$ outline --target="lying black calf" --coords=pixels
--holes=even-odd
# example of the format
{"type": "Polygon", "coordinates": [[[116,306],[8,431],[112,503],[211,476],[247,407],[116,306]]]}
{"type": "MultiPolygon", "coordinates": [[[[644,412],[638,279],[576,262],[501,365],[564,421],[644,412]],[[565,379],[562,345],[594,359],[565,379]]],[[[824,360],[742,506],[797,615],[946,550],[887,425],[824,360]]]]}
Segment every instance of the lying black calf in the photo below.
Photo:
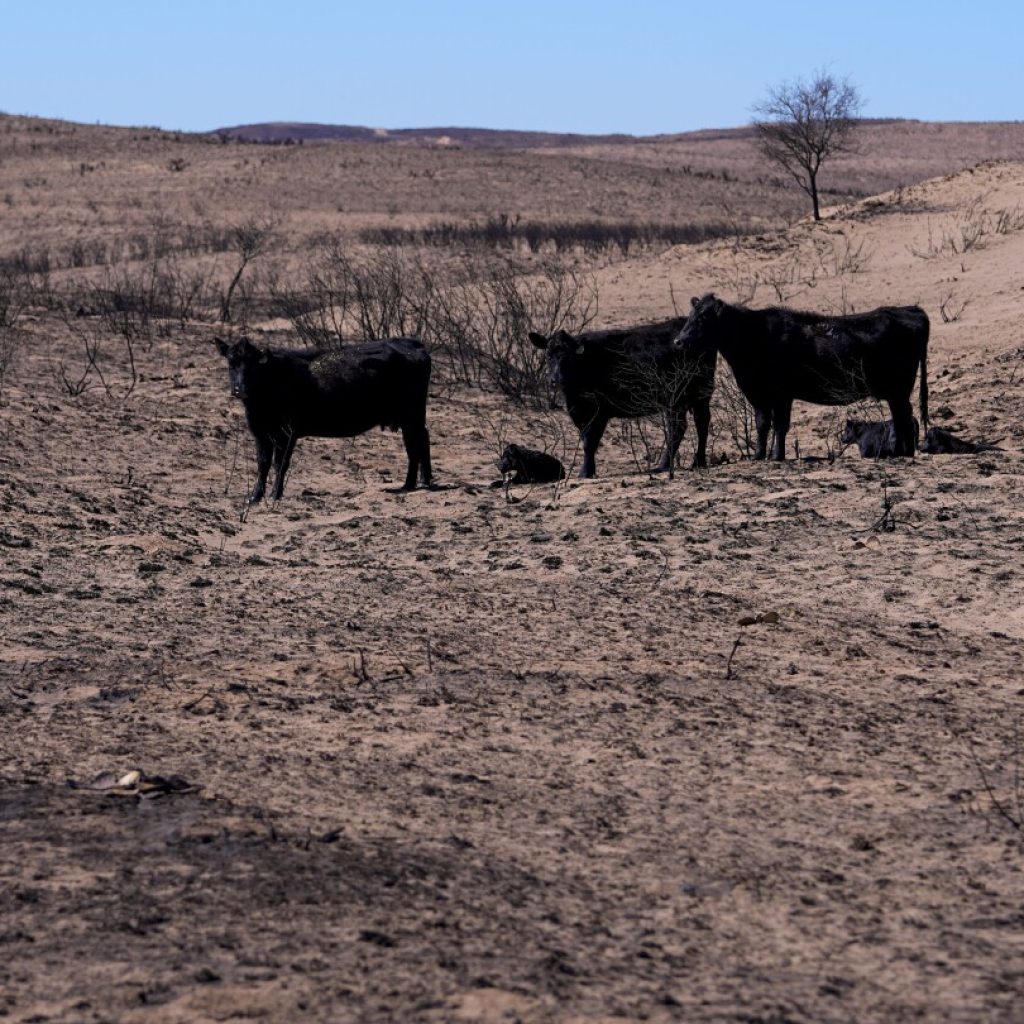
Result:
{"type": "Polygon", "coordinates": [[[995,444],[986,442],[975,442],[967,441],[957,437],[948,431],[938,427],[932,427],[927,430],[924,442],[920,447],[921,452],[932,454],[975,454],[983,452],[1003,450],[995,444]]]}
{"type": "MultiPolygon", "coordinates": [[[[565,469],[560,460],[551,455],[515,444],[509,444],[505,448],[498,463],[499,471],[504,475],[513,474],[508,484],[531,484],[556,482],[566,478],[565,469]]],[[[502,486],[505,481],[497,481],[491,486],[502,486]]]]}
{"type": "MultiPolygon", "coordinates": [[[[892,420],[874,421],[848,419],[840,441],[844,447],[851,444],[856,444],[862,458],[896,458],[897,448],[896,434],[892,420]]],[[[920,431],[918,420],[913,418],[914,448],[918,446],[920,431]]]]}
{"type": "MultiPolygon", "coordinates": [[[[895,432],[891,420],[879,421],[868,421],[848,419],[841,439],[843,446],[856,443],[863,458],[895,458],[896,448],[895,432]]],[[[965,440],[940,427],[928,427],[923,444],[919,444],[919,451],[929,454],[975,454],[991,451],[1001,451],[998,445],[987,442],[974,442],[965,440]]],[[[914,419],[915,446],[918,446],[919,424],[914,419]]]]}

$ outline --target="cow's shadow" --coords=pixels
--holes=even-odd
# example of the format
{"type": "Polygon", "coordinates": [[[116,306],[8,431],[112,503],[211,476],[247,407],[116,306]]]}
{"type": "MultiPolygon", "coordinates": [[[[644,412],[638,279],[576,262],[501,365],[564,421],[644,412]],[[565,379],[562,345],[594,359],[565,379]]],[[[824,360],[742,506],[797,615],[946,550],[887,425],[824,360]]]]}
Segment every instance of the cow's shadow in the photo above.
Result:
{"type": "Polygon", "coordinates": [[[409,495],[421,492],[428,492],[430,493],[451,491],[460,489],[460,485],[452,483],[444,484],[439,484],[433,483],[425,486],[418,486],[412,489],[407,489],[403,487],[388,487],[383,489],[385,493],[395,495],[409,495]]]}

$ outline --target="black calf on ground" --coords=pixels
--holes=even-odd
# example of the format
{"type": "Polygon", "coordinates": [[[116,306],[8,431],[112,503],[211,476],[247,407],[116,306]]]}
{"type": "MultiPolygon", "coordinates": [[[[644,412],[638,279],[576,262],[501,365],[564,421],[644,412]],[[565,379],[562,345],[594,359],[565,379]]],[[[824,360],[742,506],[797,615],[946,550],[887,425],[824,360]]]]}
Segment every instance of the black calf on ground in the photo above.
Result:
{"type": "MultiPolygon", "coordinates": [[[[893,420],[873,421],[847,419],[841,441],[844,447],[851,444],[856,444],[862,458],[889,458],[897,456],[897,441],[893,420]]],[[[915,417],[913,423],[915,448],[919,437],[919,424],[915,417]]]]}
{"type": "Polygon", "coordinates": [[[548,337],[531,331],[529,338],[534,345],[546,351],[549,383],[564,394],[567,411],[580,433],[583,449],[583,465],[579,476],[588,478],[596,475],[595,454],[610,419],[662,415],[665,425],[665,450],[657,471],[670,470],[685,432],[687,410],[693,415],[698,437],[694,466],[705,467],[715,364],[713,352],[708,358],[694,348],[685,352],[673,349],[672,341],[686,322],[682,317],[660,323],[571,335],[563,330],[548,337]]]}
{"type": "Polygon", "coordinates": [[[870,397],[888,403],[894,426],[896,455],[913,456],[915,445],[911,396],[919,367],[921,420],[927,429],[927,349],[930,325],[926,313],[918,306],[883,307],[866,313],[832,317],[779,307],[753,310],[725,303],[710,293],[699,299],[693,297],[691,314],[674,342],[682,350],[703,354],[708,348],[717,349],[729,364],[740,389],[755,410],[758,438],[755,458],[765,458],[769,430],[776,432],[772,458],[783,461],[794,399],[835,407],[870,397]]]}
{"type": "MultiPolygon", "coordinates": [[[[513,485],[557,482],[565,478],[565,470],[561,461],[552,455],[516,444],[510,444],[505,447],[498,463],[498,469],[503,474],[513,474],[508,482],[513,485]]],[[[499,481],[493,486],[501,486],[503,481],[499,481]]]]}
{"type": "Polygon", "coordinates": [[[257,480],[249,500],[253,503],[262,500],[272,460],[275,467],[274,499],[281,499],[286,472],[299,437],[346,437],[358,435],[378,426],[401,431],[408,458],[408,469],[403,490],[414,489],[418,478],[428,486],[432,477],[426,407],[431,365],[430,357],[419,339],[399,338],[349,345],[339,349],[276,351],[261,349],[244,338],[233,344],[214,339],[219,351],[228,361],[231,395],[244,402],[247,420],[257,446],[257,480]]]}
{"type": "MultiPolygon", "coordinates": [[[[895,432],[892,420],[878,421],[868,421],[848,419],[842,437],[842,445],[857,443],[862,458],[887,458],[896,456],[895,432]]],[[[1002,450],[998,445],[987,442],[974,442],[963,439],[942,428],[930,427],[926,432],[923,444],[918,447],[921,452],[929,454],[973,454],[1002,450]]],[[[914,419],[915,445],[919,436],[918,420],[914,419]]]]}
{"type": "Polygon", "coordinates": [[[927,454],[975,454],[986,452],[1004,450],[995,444],[987,442],[974,442],[965,440],[942,428],[932,427],[927,430],[924,442],[919,450],[927,454]]]}

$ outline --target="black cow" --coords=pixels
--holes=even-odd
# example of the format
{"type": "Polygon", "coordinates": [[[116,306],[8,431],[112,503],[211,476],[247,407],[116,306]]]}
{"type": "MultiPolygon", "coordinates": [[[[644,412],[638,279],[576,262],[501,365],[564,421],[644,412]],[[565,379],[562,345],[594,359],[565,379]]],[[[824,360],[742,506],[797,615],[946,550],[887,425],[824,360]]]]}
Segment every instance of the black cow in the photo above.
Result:
{"type": "Polygon", "coordinates": [[[583,449],[583,465],[579,476],[589,478],[596,474],[595,454],[610,419],[663,414],[665,421],[665,450],[657,471],[670,470],[686,430],[686,411],[690,410],[696,426],[698,442],[693,466],[706,467],[706,445],[710,421],[710,401],[714,383],[714,353],[706,358],[693,347],[684,352],[673,348],[672,341],[682,328],[686,319],[678,318],[659,323],[572,335],[562,330],[548,337],[531,331],[529,338],[534,345],[546,351],[549,382],[563,392],[569,414],[580,433],[583,449]]]}
{"type": "Polygon", "coordinates": [[[925,439],[920,451],[931,454],[977,454],[983,452],[1003,450],[997,444],[986,442],[971,442],[958,437],[945,429],[937,427],[931,427],[926,432],[925,439]]]}
{"type": "Polygon", "coordinates": [[[356,436],[376,426],[402,431],[409,463],[403,490],[414,489],[418,476],[424,485],[430,485],[432,475],[426,409],[431,363],[429,354],[417,338],[399,338],[355,344],[336,349],[279,351],[263,350],[243,338],[232,345],[215,338],[218,351],[228,360],[231,394],[244,402],[248,424],[257,444],[257,480],[249,500],[254,503],[262,499],[272,459],[275,466],[274,499],[281,499],[285,477],[297,439],[307,436],[330,437],[356,436]]]}
{"type": "MultiPolygon", "coordinates": [[[[847,419],[841,441],[843,446],[856,444],[862,458],[890,458],[897,456],[897,447],[895,429],[892,420],[874,421],[847,419]]],[[[914,442],[916,448],[920,432],[918,420],[913,418],[914,442]]]]}
{"type": "MultiPolygon", "coordinates": [[[[514,485],[557,482],[565,478],[565,470],[561,461],[552,455],[516,444],[509,444],[504,449],[498,464],[499,471],[503,474],[513,474],[509,483],[514,485]]],[[[495,486],[502,486],[500,480],[495,486]]]]}
{"type": "Polygon", "coordinates": [[[729,364],[742,392],[754,408],[759,438],[754,458],[765,458],[769,428],[776,432],[772,458],[783,460],[793,401],[797,399],[823,405],[841,405],[869,397],[888,402],[894,426],[896,455],[913,456],[915,443],[910,397],[919,366],[921,419],[927,428],[927,348],[930,324],[926,313],[918,306],[884,307],[861,314],[834,316],[796,311],[781,307],[753,310],[727,304],[709,293],[700,299],[693,298],[691,314],[674,342],[681,350],[704,354],[709,347],[718,350],[729,364]]]}

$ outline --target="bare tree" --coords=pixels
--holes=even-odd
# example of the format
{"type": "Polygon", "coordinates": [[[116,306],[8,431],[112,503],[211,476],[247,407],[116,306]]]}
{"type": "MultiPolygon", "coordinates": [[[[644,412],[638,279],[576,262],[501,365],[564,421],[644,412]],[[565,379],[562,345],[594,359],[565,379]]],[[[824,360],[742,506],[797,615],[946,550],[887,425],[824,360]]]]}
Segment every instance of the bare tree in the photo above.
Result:
{"type": "Polygon", "coordinates": [[[231,304],[234,293],[248,264],[266,253],[276,238],[277,222],[272,218],[262,220],[250,219],[233,227],[230,232],[230,242],[239,259],[239,265],[221,301],[221,321],[226,324],[232,321],[231,304]]]}
{"type": "Polygon", "coordinates": [[[820,220],[817,177],[822,164],[831,156],[852,150],[858,114],[863,102],[857,88],[846,79],[840,80],[820,69],[810,81],[798,80],[773,87],[764,101],[753,108],[756,118],[754,123],[761,151],[768,159],[783,168],[812,199],[814,220],[820,220]]]}

